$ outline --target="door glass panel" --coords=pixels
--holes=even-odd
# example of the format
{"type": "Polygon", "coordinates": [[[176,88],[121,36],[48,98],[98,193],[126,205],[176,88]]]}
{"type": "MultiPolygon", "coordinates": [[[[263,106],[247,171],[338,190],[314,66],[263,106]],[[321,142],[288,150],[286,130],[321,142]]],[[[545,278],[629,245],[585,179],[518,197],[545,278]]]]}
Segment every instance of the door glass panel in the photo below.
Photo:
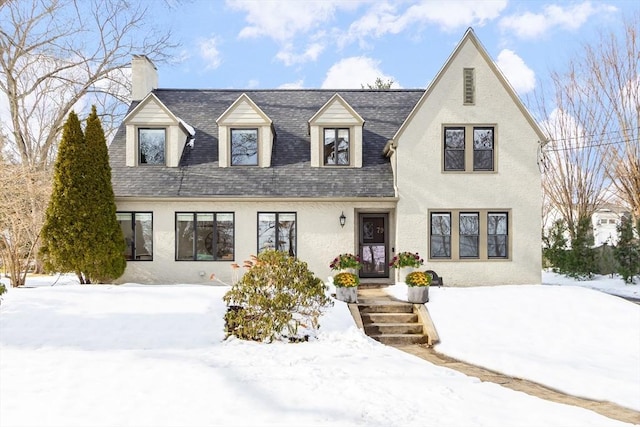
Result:
{"type": "Polygon", "coordinates": [[[385,243],[385,222],[383,217],[374,217],[372,218],[364,218],[362,225],[362,239],[363,243],[367,244],[376,243],[385,243]]]}
{"type": "Polygon", "coordinates": [[[381,275],[385,274],[386,266],[386,249],[384,245],[369,245],[363,247],[361,257],[363,266],[361,272],[366,274],[381,275]]]}

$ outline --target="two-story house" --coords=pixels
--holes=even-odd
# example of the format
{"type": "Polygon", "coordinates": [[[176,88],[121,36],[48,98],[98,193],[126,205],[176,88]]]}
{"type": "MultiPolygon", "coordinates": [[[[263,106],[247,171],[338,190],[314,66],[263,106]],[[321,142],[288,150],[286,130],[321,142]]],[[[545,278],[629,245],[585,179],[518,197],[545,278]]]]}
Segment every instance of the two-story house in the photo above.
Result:
{"type": "Polygon", "coordinates": [[[427,267],[441,274],[450,286],[539,283],[541,271],[541,179],[536,160],[544,135],[470,28],[426,90],[216,90],[158,89],[156,69],[146,57],[135,57],[132,64],[133,102],[109,150],[119,220],[128,243],[126,271],[120,282],[165,283],[196,283],[208,281],[211,274],[229,283],[233,275],[231,266],[268,247],[283,250],[307,262],[316,275],[324,279],[330,275],[329,263],[338,253],[359,253],[365,266],[359,273],[364,281],[393,283],[395,271],[388,269],[389,260],[399,251],[420,252],[427,267]]]}

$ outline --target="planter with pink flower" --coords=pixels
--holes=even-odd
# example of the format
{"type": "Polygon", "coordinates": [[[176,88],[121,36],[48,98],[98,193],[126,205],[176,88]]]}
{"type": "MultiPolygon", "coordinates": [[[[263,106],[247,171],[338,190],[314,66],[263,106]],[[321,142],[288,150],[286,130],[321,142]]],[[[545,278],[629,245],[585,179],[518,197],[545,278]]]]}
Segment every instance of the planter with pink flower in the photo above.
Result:
{"type": "Polygon", "coordinates": [[[336,288],[336,295],[337,299],[344,301],[348,303],[353,303],[357,302],[357,288],[359,284],[359,278],[357,272],[361,267],[362,265],[358,256],[348,253],[338,255],[330,264],[330,269],[338,272],[333,278],[333,283],[336,288]]]}
{"type": "Polygon", "coordinates": [[[399,270],[399,282],[406,282],[407,275],[413,272],[424,264],[424,259],[420,256],[418,252],[413,253],[411,252],[405,251],[399,253],[395,255],[389,264],[389,268],[394,268],[399,270]]]}

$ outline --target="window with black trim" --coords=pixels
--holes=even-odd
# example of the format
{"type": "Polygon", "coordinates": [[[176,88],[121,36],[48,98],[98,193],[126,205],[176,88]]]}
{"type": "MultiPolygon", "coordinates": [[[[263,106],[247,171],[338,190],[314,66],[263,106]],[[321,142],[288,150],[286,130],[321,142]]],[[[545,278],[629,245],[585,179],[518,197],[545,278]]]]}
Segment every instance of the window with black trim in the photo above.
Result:
{"type": "Polygon", "coordinates": [[[477,260],[510,259],[510,255],[509,220],[510,212],[484,209],[479,209],[474,211],[464,210],[434,211],[429,213],[429,258],[433,260],[477,260]]]}
{"type": "Polygon", "coordinates": [[[227,212],[176,212],[175,223],[176,227],[175,250],[175,260],[180,261],[230,261],[234,259],[234,214],[227,212]]]}
{"type": "Polygon", "coordinates": [[[152,212],[116,212],[117,220],[120,225],[125,240],[126,246],[124,255],[127,260],[132,261],[149,261],[153,260],[153,216],[152,212]]]}
{"type": "Polygon", "coordinates": [[[436,212],[431,213],[430,224],[430,258],[451,258],[451,212],[436,212]]]}
{"type": "Polygon", "coordinates": [[[249,129],[235,128],[230,130],[231,150],[231,166],[244,165],[258,165],[258,128],[249,129]]]}
{"type": "Polygon", "coordinates": [[[487,218],[487,252],[489,258],[508,258],[508,213],[504,212],[489,212],[487,218]]]}
{"type": "Polygon", "coordinates": [[[141,165],[165,165],[166,129],[162,128],[138,128],[138,163],[141,165]]]}
{"type": "Polygon", "coordinates": [[[350,134],[348,128],[324,128],[324,165],[337,166],[346,166],[350,165],[350,134]]]}
{"type": "Polygon", "coordinates": [[[287,252],[290,256],[296,256],[296,240],[297,236],[296,227],[296,213],[292,212],[258,212],[258,252],[271,249],[287,252]]]}
{"type": "Polygon", "coordinates": [[[479,225],[480,227],[479,214],[476,212],[465,212],[459,214],[459,231],[460,235],[459,240],[459,256],[462,258],[479,258],[479,225]]]}
{"type": "Polygon", "coordinates": [[[465,127],[446,127],[444,130],[444,171],[465,171],[465,127]]]}
{"type": "Polygon", "coordinates": [[[473,171],[494,171],[494,127],[473,127],[473,171]]]}
{"type": "Polygon", "coordinates": [[[443,170],[447,172],[491,172],[495,170],[495,165],[496,131],[495,126],[491,126],[458,125],[456,126],[443,126],[443,170]]]}

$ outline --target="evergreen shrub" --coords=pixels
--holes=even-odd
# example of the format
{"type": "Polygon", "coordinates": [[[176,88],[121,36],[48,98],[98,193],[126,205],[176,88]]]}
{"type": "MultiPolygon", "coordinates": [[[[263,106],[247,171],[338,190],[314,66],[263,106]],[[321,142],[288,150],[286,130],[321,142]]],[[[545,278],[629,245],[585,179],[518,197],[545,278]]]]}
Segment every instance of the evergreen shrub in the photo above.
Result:
{"type": "Polygon", "coordinates": [[[592,247],[593,241],[593,236],[591,230],[591,222],[590,218],[584,218],[579,220],[573,235],[574,236],[569,247],[567,239],[565,236],[567,229],[563,221],[556,221],[548,234],[543,237],[544,248],[543,249],[543,256],[546,264],[550,264],[554,272],[578,279],[584,279],[591,278],[596,270],[596,250],[592,247]]]}
{"type": "MultiPolygon", "coordinates": [[[[633,221],[629,217],[624,217],[618,227],[618,242],[614,249],[614,256],[618,265],[617,271],[625,282],[630,284],[634,282],[634,276],[640,277],[640,239],[634,236],[634,232],[633,221]]],[[[636,233],[640,233],[640,217],[636,225],[636,233]]]]}
{"type": "Polygon", "coordinates": [[[307,264],[281,251],[270,250],[261,253],[245,263],[249,270],[235,283],[223,298],[228,308],[225,317],[225,330],[227,337],[233,335],[241,339],[268,342],[279,340],[296,342],[307,339],[309,335],[315,335],[319,327],[319,318],[323,310],[332,304],[326,293],[326,285],[309,270],[307,264]]]}

